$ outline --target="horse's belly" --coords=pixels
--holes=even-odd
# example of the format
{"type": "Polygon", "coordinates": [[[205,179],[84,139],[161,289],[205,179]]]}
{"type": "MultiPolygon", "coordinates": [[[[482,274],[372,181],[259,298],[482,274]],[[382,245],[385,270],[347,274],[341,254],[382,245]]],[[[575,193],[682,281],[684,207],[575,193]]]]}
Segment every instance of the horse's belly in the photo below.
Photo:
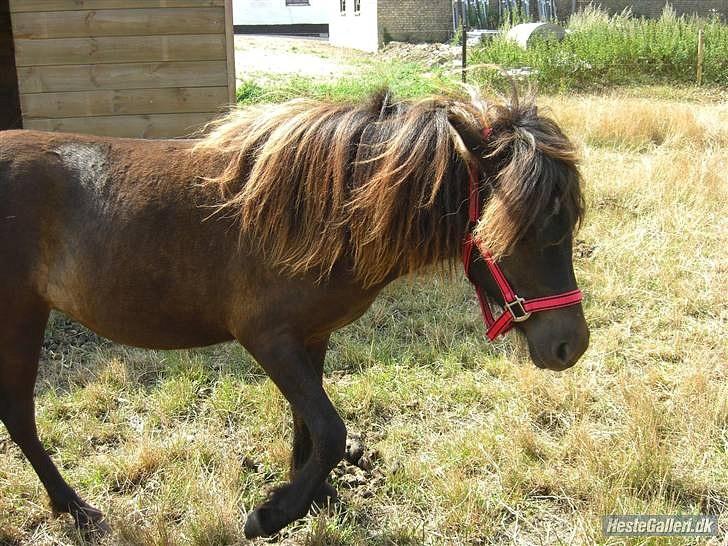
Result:
{"type": "Polygon", "coordinates": [[[58,306],[58,309],[98,334],[115,342],[136,347],[152,349],[179,349],[197,347],[228,341],[233,339],[229,332],[216,328],[204,323],[195,321],[192,316],[185,319],[167,320],[157,316],[144,313],[128,313],[120,314],[112,313],[107,310],[97,313],[71,313],[58,306]]]}
{"type": "Polygon", "coordinates": [[[57,279],[48,285],[47,297],[52,306],[100,335],[118,343],[137,347],[155,349],[176,349],[203,346],[230,340],[232,336],[218,320],[213,320],[193,308],[176,305],[168,301],[148,297],[148,293],[138,292],[131,288],[112,293],[97,284],[95,291],[92,283],[79,283],[87,286],[75,286],[63,283],[63,279],[57,279]]]}
{"type": "Polygon", "coordinates": [[[108,334],[106,329],[103,325],[98,328],[92,328],[96,333],[117,343],[141,348],[162,350],[169,349],[183,349],[206,346],[233,340],[229,334],[221,332],[214,333],[209,331],[187,332],[173,331],[166,328],[159,328],[153,331],[151,336],[150,331],[134,328],[125,329],[121,330],[115,327],[108,327],[108,334]]]}

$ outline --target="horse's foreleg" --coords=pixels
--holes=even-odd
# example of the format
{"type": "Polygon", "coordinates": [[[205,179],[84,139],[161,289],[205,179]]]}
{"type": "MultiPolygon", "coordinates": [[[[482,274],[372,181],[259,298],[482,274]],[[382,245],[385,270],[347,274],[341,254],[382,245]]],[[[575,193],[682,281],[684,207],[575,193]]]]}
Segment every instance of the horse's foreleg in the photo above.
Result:
{"type": "Polygon", "coordinates": [[[245,527],[245,533],[248,538],[272,535],[293,521],[306,515],[314,498],[332,469],[343,458],[346,441],[346,428],[322,387],[321,374],[312,363],[304,345],[287,335],[281,334],[249,348],[258,361],[289,402],[295,415],[302,420],[308,430],[310,441],[310,453],[289,484],[279,488],[261,505],[249,514],[245,527]]]}
{"type": "MultiPolygon", "coordinates": [[[[295,408],[291,406],[293,422],[293,440],[290,473],[290,477],[292,481],[307,461],[311,453],[312,444],[310,433],[302,417],[296,412],[295,408]]],[[[324,363],[329,336],[324,339],[308,344],[306,348],[309,362],[317,376],[319,381],[322,381],[324,363]]],[[[325,480],[314,496],[313,501],[319,505],[325,505],[329,498],[336,498],[337,494],[335,489],[325,480]]]]}
{"type": "Polygon", "coordinates": [[[64,480],[39,440],[36,428],[33,397],[43,333],[48,316],[48,309],[41,305],[24,307],[20,311],[3,307],[4,315],[0,320],[0,419],[5,425],[11,438],[20,448],[33,467],[48,493],[53,511],[70,513],[79,527],[87,529],[105,529],[102,513],[84,502],[64,480]]]}

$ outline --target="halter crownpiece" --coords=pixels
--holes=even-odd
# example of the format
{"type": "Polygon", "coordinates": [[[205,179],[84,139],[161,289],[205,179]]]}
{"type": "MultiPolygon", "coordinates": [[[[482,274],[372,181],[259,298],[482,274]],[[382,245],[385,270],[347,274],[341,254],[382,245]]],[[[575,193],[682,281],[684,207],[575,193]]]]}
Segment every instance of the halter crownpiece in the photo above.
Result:
{"type": "MultiPolygon", "coordinates": [[[[480,206],[478,180],[478,169],[476,164],[469,164],[469,186],[468,190],[469,208],[469,228],[464,238],[462,257],[466,276],[474,286],[487,329],[486,333],[487,337],[491,341],[510,330],[515,323],[526,321],[534,312],[556,309],[577,304],[582,301],[582,292],[578,289],[550,296],[529,299],[525,299],[517,295],[510,285],[503,272],[494,260],[492,255],[472,233],[471,229],[477,224],[480,216],[480,206]],[[476,284],[470,273],[470,264],[474,246],[478,249],[499,289],[503,297],[504,307],[503,313],[496,319],[493,315],[488,297],[484,290],[476,284]]],[[[485,141],[491,136],[492,129],[489,125],[482,129],[482,135],[485,141]]]]}

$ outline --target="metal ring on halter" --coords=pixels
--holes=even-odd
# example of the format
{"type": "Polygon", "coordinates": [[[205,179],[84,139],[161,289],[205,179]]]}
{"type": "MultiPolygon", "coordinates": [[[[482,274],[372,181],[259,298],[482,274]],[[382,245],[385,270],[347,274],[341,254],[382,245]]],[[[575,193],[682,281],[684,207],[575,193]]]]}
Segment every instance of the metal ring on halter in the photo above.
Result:
{"type": "Polygon", "coordinates": [[[526,320],[531,316],[531,312],[526,311],[525,306],[524,308],[525,299],[515,295],[515,300],[508,302],[504,302],[504,308],[508,310],[512,316],[512,320],[515,322],[522,322],[526,320]],[[514,308],[517,307],[519,312],[518,314],[514,312],[514,308]]]}

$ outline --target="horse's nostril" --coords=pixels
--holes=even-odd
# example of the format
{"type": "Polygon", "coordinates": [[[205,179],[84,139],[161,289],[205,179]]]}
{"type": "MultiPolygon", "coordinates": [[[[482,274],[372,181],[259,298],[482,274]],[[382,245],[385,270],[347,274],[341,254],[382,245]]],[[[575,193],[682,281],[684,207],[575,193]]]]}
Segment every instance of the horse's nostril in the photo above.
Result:
{"type": "Polygon", "coordinates": [[[569,344],[567,342],[563,342],[558,345],[556,352],[556,356],[560,362],[566,363],[569,360],[570,352],[569,344]]]}

